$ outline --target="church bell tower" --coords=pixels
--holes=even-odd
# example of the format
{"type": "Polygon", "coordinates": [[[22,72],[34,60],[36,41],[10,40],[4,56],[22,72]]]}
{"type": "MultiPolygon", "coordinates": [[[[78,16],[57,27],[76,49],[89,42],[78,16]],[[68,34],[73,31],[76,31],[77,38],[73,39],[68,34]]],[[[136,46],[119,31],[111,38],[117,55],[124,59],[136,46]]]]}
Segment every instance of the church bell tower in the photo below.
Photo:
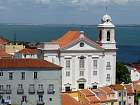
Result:
{"type": "Polygon", "coordinates": [[[110,16],[107,14],[106,14],[102,17],[101,22],[98,26],[98,33],[99,33],[98,37],[98,41],[101,46],[105,49],[116,49],[115,33],[115,26],[116,25],[112,24],[112,21],[111,16],[110,16]]]}

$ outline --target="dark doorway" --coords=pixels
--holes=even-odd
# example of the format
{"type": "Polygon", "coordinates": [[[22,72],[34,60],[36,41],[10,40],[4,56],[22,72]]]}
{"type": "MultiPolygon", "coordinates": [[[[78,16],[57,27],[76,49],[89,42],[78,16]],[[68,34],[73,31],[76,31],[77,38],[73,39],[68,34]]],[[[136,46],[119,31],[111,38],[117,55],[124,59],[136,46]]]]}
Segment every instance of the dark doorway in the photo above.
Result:
{"type": "Polygon", "coordinates": [[[80,83],[82,84],[79,84],[79,89],[84,89],[84,83],[80,83]]]}
{"type": "Polygon", "coordinates": [[[67,92],[71,91],[70,86],[66,86],[68,87],[65,87],[65,91],[67,92]]]}

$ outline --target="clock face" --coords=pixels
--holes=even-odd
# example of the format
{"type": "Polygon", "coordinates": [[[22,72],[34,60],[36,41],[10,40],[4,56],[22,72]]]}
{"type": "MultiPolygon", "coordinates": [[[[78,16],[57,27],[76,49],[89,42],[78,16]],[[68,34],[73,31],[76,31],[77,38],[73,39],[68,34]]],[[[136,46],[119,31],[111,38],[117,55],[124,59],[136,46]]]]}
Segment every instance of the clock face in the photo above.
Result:
{"type": "Polygon", "coordinates": [[[80,47],[84,47],[84,43],[82,41],[80,44],[80,47]]]}

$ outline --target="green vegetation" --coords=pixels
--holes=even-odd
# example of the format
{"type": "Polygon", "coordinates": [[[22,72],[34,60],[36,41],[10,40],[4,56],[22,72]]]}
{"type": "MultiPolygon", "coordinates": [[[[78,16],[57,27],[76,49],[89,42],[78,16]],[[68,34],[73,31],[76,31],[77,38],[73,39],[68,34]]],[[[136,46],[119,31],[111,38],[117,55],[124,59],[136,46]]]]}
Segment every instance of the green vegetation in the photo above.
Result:
{"type": "Polygon", "coordinates": [[[126,84],[131,82],[130,74],[127,68],[124,64],[117,62],[116,67],[116,83],[122,83],[122,82],[126,83],[126,84]]]}
{"type": "Polygon", "coordinates": [[[136,93],[135,96],[135,101],[136,105],[138,105],[138,101],[140,100],[140,93],[136,93]]]}

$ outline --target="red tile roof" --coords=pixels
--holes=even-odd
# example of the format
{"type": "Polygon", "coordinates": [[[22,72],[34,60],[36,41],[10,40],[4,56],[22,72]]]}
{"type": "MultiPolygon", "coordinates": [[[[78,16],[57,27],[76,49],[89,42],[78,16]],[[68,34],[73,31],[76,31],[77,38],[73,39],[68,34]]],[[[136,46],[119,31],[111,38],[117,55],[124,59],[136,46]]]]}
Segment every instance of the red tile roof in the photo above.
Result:
{"type": "Polygon", "coordinates": [[[0,37],[0,45],[4,45],[8,43],[9,41],[6,39],[2,37],[0,37]]]}
{"type": "Polygon", "coordinates": [[[43,68],[52,69],[61,69],[61,67],[59,66],[44,60],[36,59],[0,59],[0,68],[5,69],[10,69],[25,68],[35,68],[39,69],[43,68]]]}
{"type": "Polygon", "coordinates": [[[62,93],[62,105],[83,105],[81,104],[69,95],[64,93],[63,95],[62,93]]]}
{"type": "Polygon", "coordinates": [[[38,50],[37,49],[25,48],[21,50],[17,53],[26,54],[37,54],[38,50]]]}
{"type": "Polygon", "coordinates": [[[92,90],[100,100],[101,102],[105,102],[108,101],[107,98],[107,96],[104,91],[102,91],[99,89],[94,89],[92,90]]]}
{"type": "Polygon", "coordinates": [[[87,97],[94,96],[96,95],[92,92],[90,91],[92,90],[87,89],[83,89],[78,91],[86,96],[87,97]]]}
{"type": "Polygon", "coordinates": [[[61,48],[67,48],[69,46],[74,45],[72,44],[79,42],[77,41],[83,40],[89,43],[89,44],[94,46],[99,49],[103,50],[104,49],[100,47],[100,45],[90,39],[86,36],[80,33],[82,32],[79,31],[69,31],[57,40],[55,42],[59,44],[61,48]]]}
{"type": "Polygon", "coordinates": [[[111,87],[105,86],[107,87],[101,87],[98,89],[105,91],[106,94],[110,94],[114,93],[113,89],[109,88],[111,87]]]}
{"type": "Polygon", "coordinates": [[[59,47],[63,47],[75,40],[79,38],[80,36],[80,31],[69,31],[66,33],[61,37],[57,40],[55,41],[61,46],[59,47]]]}
{"type": "Polygon", "coordinates": [[[11,55],[7,53],[3,50],[0,50],[0,59],[11,58],[12,58],[12,55],[11,55]]]}

